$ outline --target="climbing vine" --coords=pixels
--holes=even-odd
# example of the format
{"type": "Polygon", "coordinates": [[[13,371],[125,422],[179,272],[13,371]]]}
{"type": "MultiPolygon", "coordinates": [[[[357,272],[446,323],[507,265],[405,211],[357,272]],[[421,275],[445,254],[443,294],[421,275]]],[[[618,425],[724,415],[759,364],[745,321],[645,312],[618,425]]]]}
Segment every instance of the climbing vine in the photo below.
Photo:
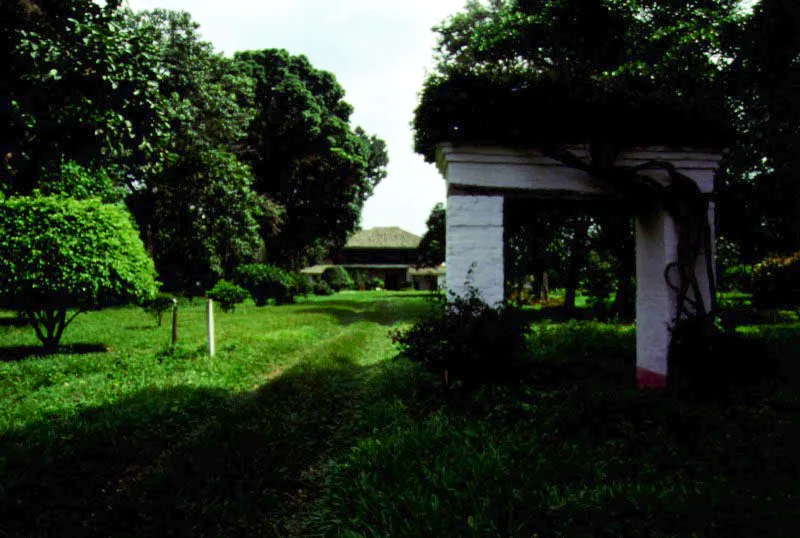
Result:
{"type": "Polygon", "coordinates": [[[669,288],[677,294],[676,309],[673,317],[671,354],[679,344],[692,340],[695,344],[708,345],[714,334],[717,314],[716,297],[716,278],[714,266],[711,224],[708,219],[709,211],[709,199],[700,190],[694,181],[680,172],[672,163],[661,160],[652,160],[633,167],[621,167],[613,164],[620,150],[610,144],[598,144],[591,145],[590,153],[591,159],[589,164],[565,149],[551,146],[541,148],[546,155],[567,165],[581,170],[615,188],[634,213],[647,214],[660,206],[674,221],[678,236],[677,260],[668,264],[664,269],[664,278],[669,288]],[[704,300],[696,263],[701,255],[705,261],[704,268],[709,288],[709,304],[704,300]],[[669,182],[666,186],[641,173],[648,170],[663,170],[669,176],[669,182]]]}

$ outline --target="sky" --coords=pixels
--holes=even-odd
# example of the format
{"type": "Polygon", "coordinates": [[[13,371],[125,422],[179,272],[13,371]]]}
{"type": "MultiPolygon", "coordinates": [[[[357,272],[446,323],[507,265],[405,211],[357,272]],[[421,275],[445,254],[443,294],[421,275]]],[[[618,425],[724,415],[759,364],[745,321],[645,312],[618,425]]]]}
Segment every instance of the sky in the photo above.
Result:
{"type": "Polygon", "coordinates": [[[332,72],[346,92],[345,100],[355,107],[350,122],[386,141],[389,154],[388,176],[380,183],[364,207],[361,224],[364,229],[379,226],[398,226],[421,236],[426,230],[425,222],[435,204],[445,200],[445,183],[433,164],[426,164],[422,157],[414,153],[410,124],[426,72],[432,69],[436,37],[430,29],[448,16],[464,8],[465,0],[128,0],[128,6],[135,10],[164,9],[188,11],[199,25],[202,38],[228,56],[237,51],[282,47],[293,54],[305,54],[314,67],[332,72]]]}

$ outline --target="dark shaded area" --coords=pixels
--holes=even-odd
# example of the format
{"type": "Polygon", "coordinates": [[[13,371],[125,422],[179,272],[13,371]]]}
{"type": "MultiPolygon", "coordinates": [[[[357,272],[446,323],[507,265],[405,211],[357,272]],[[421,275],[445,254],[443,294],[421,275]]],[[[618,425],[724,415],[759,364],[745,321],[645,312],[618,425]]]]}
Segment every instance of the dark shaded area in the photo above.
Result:
{"type": "Polygon", "coordinates": [[[51,353],[46,352],[42,346],[24,346],[0,347],[0,361],[9,362],[22,360],[34,357],[43,357],[55,354],[62,354],[73,355],[95,353],[104,353],[108,351],[107,345],[98,343],[77,343],[75,344],[63,345],[51,353]]]}
{"type": "Polygon", "coordinates": [[[678,389],[655,391],[634,389],[634,333],[575,323],[535,328],[531,343],[532,365],[527,378],[515,383],[466,391],[431,380],[417,386],[427,389],[402,398],[414,420],[398,434],[396,428],[376,429],[368,449],[351,453],[338,469],[333,490],[323,492],[334,528],[374,536],[788,536],[796,536],[800,528],[800,511],[795,500],[800,493],[800,411],[796,359],[800,344],[800,333],[795,326],[742,338],[760,346],[761,353],[747,359],[779,363],[778,372],[794,368],[794,375],[781,375],[769,385],[750,384],[707,398],[678,389]],[[430,504],[435,496],[447,500],[437,507],[430,504]],[[487,454],[475,454],[488,443],[487,454]]]}
{"type": "Polygon", "coordinates": [[[352,420],[360,370],[346,357],[336,357],[328,368],[308,368],[299,366],[282,373],[253,393],[236,395],[223,391],[182,387],[166,390],[146,390],[110,406],[90,409],[73,418],[59,417],[4,434],[0,446],[0,468],[5,479],[0,487],[0,537],[69,536],[276,536],[287,532],[283,526],[291,510],[304,499],[308,478],[303,473],[314,463],[342,447],[343,434],[352,420]]]}
{"type": "Polygon", "coordinates": [[[29,325],[27,321],[20,317],[16,315],[12,316],[8,316],[0,314],[0,327],[23,327],[29,325]]]}
{"type": "MultiPolygon", "coordinates": [[[[342,300],[335,300],[317,303],[312,306],[299,308],[295,311],[300,314],[314,314],[335,316],[340,324],[345,325],[361,322],[369,322],[387,326],[393,326],[399,322],[404,323],[415,322],[430,309],[432,305],[426,302],[420,302],[414,305],[404,304],[401,309],[394,308],[394,303],[387,299],[386,301],[364,302],[364,303],[342,300]]],[[[430,292],[417,294],[404,294],[404,296],[417,297],[430,297],[430,292]]]]}
{"type": "Polygon", "coordinates": [[[581,307],[570,308],[563,306],[546,306],[537,309],[523,308],[523,315],[531,322],[563,322],[572,320],[581,321],[611,321],[615,319],[610,309],[581,307]]]}

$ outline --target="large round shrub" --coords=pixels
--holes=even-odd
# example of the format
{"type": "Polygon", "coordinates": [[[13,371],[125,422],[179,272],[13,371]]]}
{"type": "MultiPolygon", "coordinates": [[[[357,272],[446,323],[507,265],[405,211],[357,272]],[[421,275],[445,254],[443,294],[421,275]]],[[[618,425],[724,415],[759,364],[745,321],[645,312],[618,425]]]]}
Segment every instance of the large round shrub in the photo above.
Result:
{"type": "Polygon", "coordinates": [[[244,264],[237,268],[234,279],[236,283],[249,292],[257,306],[265,306],[271,298],[277,304],[285,304],[294,302],[297,288],[297,281],[293,274],[275,266],[264,264],[244,264]]]}
{"type": "Polygon", "coordinates": [[[152,297],[156,291],[156,272],[128,212],[120,205],[104,204],[98,199],[80,200],[50,196],[0,198],[0,220],[2,227],[0,238],[0,306],[17,310],[29,321],[48,352],[57,349],[64,330],[77,314],[88,310],[139,301],[152,297]],[[75,310],[68,318],[68,310],[75,310]]]}
{"type": "Polygon", "coordinates": [[[338,266],[333,266],[323,270],[322,279],[335,291],[339,291],[347,289],[353,289],[355,285],[352,277],[344,267],[338,266]]]}
{"type": "Polygon", "coordinates": [[[218,303],[224,312],[234,312],[236,304],[241,304],[248,297],[248,293],[244,288],[222,279],[217,282],[213,288],[206,293],[207,297],[218,303]]]}

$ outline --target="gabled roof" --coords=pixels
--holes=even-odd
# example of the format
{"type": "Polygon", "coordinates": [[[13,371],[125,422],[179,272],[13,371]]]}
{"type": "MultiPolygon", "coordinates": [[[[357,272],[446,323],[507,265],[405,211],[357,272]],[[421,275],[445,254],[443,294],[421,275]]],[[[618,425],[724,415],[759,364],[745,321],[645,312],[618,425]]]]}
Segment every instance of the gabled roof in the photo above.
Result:
{"type": "Polygon", "coordinates": [[[376,227],[370,229],[357,231],[346,243],[345,248],[349,248],[412,249],[417,248],[422,238],[398,227],[376,227]]]}

